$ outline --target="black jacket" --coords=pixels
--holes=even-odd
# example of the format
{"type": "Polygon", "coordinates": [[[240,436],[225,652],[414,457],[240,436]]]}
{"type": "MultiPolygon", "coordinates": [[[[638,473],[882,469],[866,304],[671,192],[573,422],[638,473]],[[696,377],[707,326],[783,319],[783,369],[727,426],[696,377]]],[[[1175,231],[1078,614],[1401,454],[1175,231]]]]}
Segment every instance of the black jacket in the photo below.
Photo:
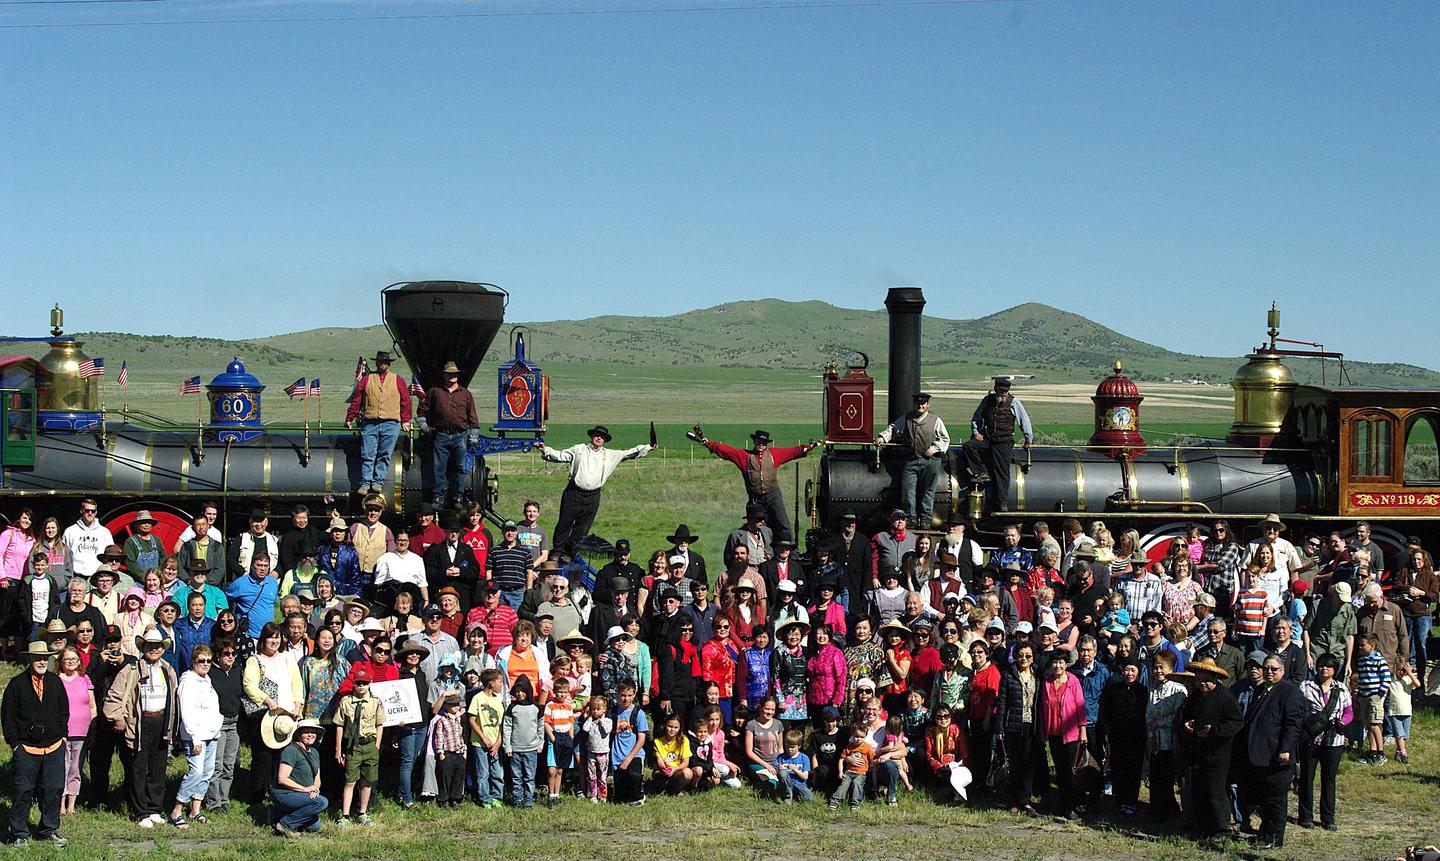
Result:
{"type": "Polygon", "coordinates": [[[1143,684],[1128,685],[1121,681],[1113,681],[1102,690],[1097,727],[1106,737],[1113,739],[1123,739],[1127,742],[1143,747],[1146,739],[1146,725],[1145,714],[1148,703],[1148,692],[1143,684]]]}
{"type": "MultiPolygon", "coordinates": [[[[789,562],[788,578],[795,582],[797,587],[797,601],[802,604],[808,604],[810,597],[808,582],[808,575],[804,562],[792,552],[789,562]]],[[[765,583],[769,600],[772,607],[778,604],[779,567],[776,559],[772,558],[759,565],[758,572],[765,583]]]]}
{"type": "MultiPolygon", "coordinates": [[[[1002,673],[996,704],[996,730],[1000,732],[1017,731],[1023,727],[1023,710],[1026,702],[1018,668],[1012,667],[1002,673]]],[[[1034,683],[1030,706],[1032,727],[1043,727],[1044,719],[1040,703],[1040,690],[1044,683],[1038,673],[1034,673],[1034,683]]]]}
{"type": "MultiPolygon", "coordinates": [[[[693,547],[687,551],[689,563],[685,570],[685,576],[693,581],[697,581],[709,585],[709,581],[704,557],[695,551],[693,547]]],[[[677,548],[671,547],[667,552],[667,557],[678,552],[677,548]]]]}
{"type": "Polygon", "coordinates": [[[457,543],[455,558],[451,562],[447,543],[443,542],[427,547],[423,556],[428,587],[432,596],[438,595],[438,591],[445,586],[453,586],[460,594],[460,602],[467,609],[476,603],[476,589],[483,575],[473,549],[462,541],[457,543]],[[455,578],[447,577],[446,570],[453,565],[461,569],[455,578]]]}
{"type": "Polygon", "coordinates": [[[1206,696],[1198,692],[1187,697],[1179,717],[1179,741],[1187,762],[1194,767],[1228,769],[1231,761],[1231,750],[1234,737],[1244,728],[1244,716],[1234,695],[1222,684],[1212,693],[1206,696]],[[1193,723],[1196,732],[1192,733],[1185,728],[1187,723],[1193,723]],[[1196,734],[1207,726],[1211,729],[1205,736],[1196,734]]]}
{"type": "Polygon", "coordinates": [[[836,563],[844,572],[844,584],[848,591],[852,615],[863,605],[865,594],[871,590],[872,573],[870,569],[869,537],[857,531],[847,552],[843,535],[836,535],[833,556],[836,563]]]}
{"type": "Polygon", "coordinates": [[[3,723],[3,735],[6,743],[13,747],[25,744],[37,747],[48,747],[66,738],[68,726],[69,710],[68,698],[63,683],[57,675],[48,672],[42,677],[43,700],[37,697],[27,669],[10,680],[5,689],[0,707],[3,723]]]}
{"type": "Polygon", "coordinates": [[[303,529],[292,526],[280,538],[278,551],[280,571],[282,575],[292,570],[302,557],[304,548],[308,547],[312,552],[327,543],[327,533],[321,531],[318,525],[312,520],[303,529]]]}
{"type": "Polygon", "coordinates": [[[1290,764],[1296,764],[1301,732],[1301,725],[1310,712],[1310,706],[1298,685],[1287,679],[1276,684],[1267,694],[1261,695],[1258,690],[1252,694],[1246,714],[1246,746],[1244,752],[1250,765],[1263,768],[1279,766],[1278,756],[1282,753],[1290,753],[1290,764]]]}

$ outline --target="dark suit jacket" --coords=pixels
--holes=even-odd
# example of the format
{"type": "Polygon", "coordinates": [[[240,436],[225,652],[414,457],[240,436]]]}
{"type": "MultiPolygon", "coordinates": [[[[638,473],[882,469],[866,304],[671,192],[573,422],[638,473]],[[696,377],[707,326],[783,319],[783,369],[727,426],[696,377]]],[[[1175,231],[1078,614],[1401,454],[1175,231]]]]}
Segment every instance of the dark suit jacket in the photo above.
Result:
{"type": "Polygon", "coordinates": [[[454,562],[451,562],[446,542],[427,547],[423,557],[426,571],[427,583],[432,595],[436,595],[440,589],[447,585],[454,586],[461,595],[461,602],[467,609],[478,601],[476,593],[483,573],[472,548],[463,542],[458,542],[454,562]],[[460,574],[453,578],[447,576],[445,572],[452,564],[460,568],[460,574]]]}
{"type": "Polygon", "coordinates": [[[849,593],[849,599],[852,612],[863,605],[865,595],[871,588],[871,579],[869,545],[869,537],[857,530],[849,551],[845,549],[843,535],[837,534],[834,538],[836,543],[833,557],[836,563],[844,572],[844,583],[849,593]]]}
{"type": "MultiPolygon", "coordinates": [[[[809,602],[808,577],[803,561],[792,552],[789,562],[789,578],[797,584],[797,601],[805,605],[809,602]]],[[[758,569],[759,574],[766,584],[767,594],[772,606],[778,606],[778,596],[777,589],[779,581],[779,566],[774,558],[761,564],[758,569]]]]}
{"type": "Polygon", "coordinates": [[[1301,725],[1309,711],[1309,705],[1297,684],[1287,679],[1275,685],[1265,696],[1252,695],[1246,715],[1246,721],[1249,726],[1247,756],[1250,765],[1263,768],[1279,766],[1278,757],[1280,753],[1289,753],[1291,765],[1296,762],[1301,733],[1301,725]]]}
{"type": "MultiPolygon", "coordinates": [[[[687,552],[689,563],[684,575],[693,581],[697,581],[709,585],[709,581],[704,557],[695,551],[692,546],[687,552]]],[[[677,548],[671,547],[667,552],[667,557],[677,552],[677,548]]]]}

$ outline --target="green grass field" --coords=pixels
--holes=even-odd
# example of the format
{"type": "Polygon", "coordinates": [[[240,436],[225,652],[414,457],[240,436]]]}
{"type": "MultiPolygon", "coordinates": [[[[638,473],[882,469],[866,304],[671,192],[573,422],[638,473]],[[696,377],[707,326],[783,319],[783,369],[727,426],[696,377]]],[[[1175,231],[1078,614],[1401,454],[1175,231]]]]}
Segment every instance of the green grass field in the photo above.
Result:
{"type": "MultiPolygon", "coordinates": [[[[375,826],[341,831],[329,824],[322,834],[284,842],[264,828],[264,809],[236,805],[209,824],[179,831],[167,825],[145,832],[121,814],[83,809],[63,821],[62,832],[72,842],[65,851],[0,849],[0,857],[84,859],[194,858],[209,861],[243,861],[281,857],[302,861],[479,859],[625,861],[640,859],[792,859],[955,858],[1191,861],[1198,859],[1376,859],[1396,857],[1406,845],[1440,841],[1440,805],[1436,796],[1439,733],[1434,730],[1435,713],[1418,714],[1410,767],[1392,763],[1376,768],[1345,762],[1340,774],[1339,833],[1289,828],[1285,849],[1257,854],[1238,840],[1220,848],[1205,848],[1170,833],[1172,826],[1123,820],[1102,809],[1082,824],[1012,816],[1000,809],[935,803],[925,792],[903,793],[898,809],[869,803],[857,814],[827,812],[821,804],[782,806],[760,799],[749,790],[720,790],[686,798],[653,798],[642,808],[595,806],[571,798],[555,809],[481,811],[471,806],[452,813],[424,805],[407,813],[387,798],[374,805],[375,826]]],[[[184,768],[183,759],[172,760],[167,798],[172,797],[184,768]]],[[[0,781],[9,786],[9,750],[0,752],[0,781]]],[[[113,772],[116,799],[123,797],[118,762],[113,772]]]]}

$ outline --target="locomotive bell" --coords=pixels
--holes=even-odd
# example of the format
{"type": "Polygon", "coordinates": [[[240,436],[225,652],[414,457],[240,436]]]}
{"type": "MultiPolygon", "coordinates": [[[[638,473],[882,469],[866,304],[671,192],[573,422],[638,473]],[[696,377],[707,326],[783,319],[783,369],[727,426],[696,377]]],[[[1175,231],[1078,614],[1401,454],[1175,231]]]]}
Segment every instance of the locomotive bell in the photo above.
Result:
{"type": "Polygon", "coordinates": [[[459,281],[423,281],[395,283],[382,291],[385,326],[421,384],[426,388],[443,383],[441,369],[447,361],[454,361],[458,365],[460,386],[468,386],[503,322],[508,293],[494,285],[459,281]]]}

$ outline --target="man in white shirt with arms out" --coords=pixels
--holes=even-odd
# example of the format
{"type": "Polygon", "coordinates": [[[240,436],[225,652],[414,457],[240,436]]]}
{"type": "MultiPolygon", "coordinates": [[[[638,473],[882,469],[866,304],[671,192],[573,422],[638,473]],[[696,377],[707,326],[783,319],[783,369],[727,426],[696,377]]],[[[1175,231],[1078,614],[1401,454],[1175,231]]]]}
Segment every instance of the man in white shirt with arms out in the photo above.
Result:
{"type": "Polygon", "coordinates": [[[623,451],[610,450],[604,446],[613,438],[605,426],[598,425],[585,431],[591,442],[556,451],[538,440],[536,444],[546,461],[569,464],[569,480],[562,494],[556,527],[552,536],[552,547],[559,549],[568,549],[570,542],[588,534],[598,512],[603,486],[620,462],[645,456],[658,446],[654,444],[642,444],[623,451]]]}

